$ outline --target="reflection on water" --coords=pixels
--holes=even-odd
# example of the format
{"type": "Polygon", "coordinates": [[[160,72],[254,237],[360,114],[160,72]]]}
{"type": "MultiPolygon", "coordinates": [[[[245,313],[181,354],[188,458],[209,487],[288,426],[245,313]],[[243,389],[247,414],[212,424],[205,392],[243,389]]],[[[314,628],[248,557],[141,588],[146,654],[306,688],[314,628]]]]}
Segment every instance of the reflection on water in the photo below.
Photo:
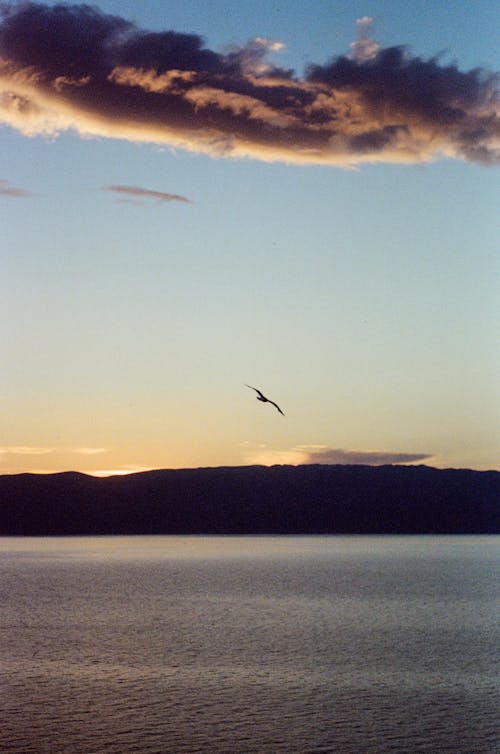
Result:
{"type": "Polygon", "coordinates": [[[497,751],[495,653],[498,641],[495,601],[497,595],[498,537],[98,537],[42,539],[0,538],[0,646],[3,670],[0,682],[0,752],[8,752],[97,752],[172,752],[330,752],[368,754],[387,752],[449,752],[455,754],[490,754],[497,751]]]}

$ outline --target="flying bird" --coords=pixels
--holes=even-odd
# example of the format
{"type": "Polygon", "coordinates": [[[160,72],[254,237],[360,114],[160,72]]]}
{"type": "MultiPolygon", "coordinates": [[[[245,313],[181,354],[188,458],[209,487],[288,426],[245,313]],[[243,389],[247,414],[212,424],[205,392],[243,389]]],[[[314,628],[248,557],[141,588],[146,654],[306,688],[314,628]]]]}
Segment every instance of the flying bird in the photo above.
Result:
{"type": "Polygon", "coordinates": [[[255,390],[257,394],[257,400],[261,401],[262,402],[267,402],[271,404],[277,409],[279,413],[285,416],[284,412],[281,409],[275,402],[267,398],[261,391],[254,387],[247,384],[246,385],[246,386],[253,390],[255,390]]]}

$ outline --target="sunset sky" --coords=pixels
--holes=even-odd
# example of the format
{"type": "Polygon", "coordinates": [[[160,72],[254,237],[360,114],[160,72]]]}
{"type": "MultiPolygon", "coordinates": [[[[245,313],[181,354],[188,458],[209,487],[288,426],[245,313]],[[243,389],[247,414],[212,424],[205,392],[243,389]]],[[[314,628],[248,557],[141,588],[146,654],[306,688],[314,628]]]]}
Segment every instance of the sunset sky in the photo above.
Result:
{"type": "Polygon", "coordinates": [[[500,151],[497,93],[499,4],[494,0],[452,3],[447,0],[290,0],[286,2],[210,0],[99,0],[91,6],[0,2],[0,214],[1,296],[0,473],[76,470],[102,475],[147,469],[267,463],[423,463],[439,467],[500,468],[498,163],[500,151]],[[258,400],[245,383],[256,386],[281,406],[286,416],[258,400]]]}

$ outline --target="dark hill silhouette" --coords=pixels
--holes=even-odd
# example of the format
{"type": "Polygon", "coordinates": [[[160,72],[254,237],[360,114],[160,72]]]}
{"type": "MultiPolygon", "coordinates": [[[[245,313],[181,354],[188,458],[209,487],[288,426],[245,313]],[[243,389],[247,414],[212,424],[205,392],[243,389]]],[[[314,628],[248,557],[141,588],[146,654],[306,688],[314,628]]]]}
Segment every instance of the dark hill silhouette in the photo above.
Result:
{"type": "Polygon", "coordinates": [[[499,533],[500,472],[452,469],[440,470],[424,466],[388,466],[304,465],[300,466],[250,466],[150,471],[124,476],[97,478],[74,472],[47,475],[25,474],[0,476],[0,535],[183,534],[234,534],[397,533],[499,533]]]}

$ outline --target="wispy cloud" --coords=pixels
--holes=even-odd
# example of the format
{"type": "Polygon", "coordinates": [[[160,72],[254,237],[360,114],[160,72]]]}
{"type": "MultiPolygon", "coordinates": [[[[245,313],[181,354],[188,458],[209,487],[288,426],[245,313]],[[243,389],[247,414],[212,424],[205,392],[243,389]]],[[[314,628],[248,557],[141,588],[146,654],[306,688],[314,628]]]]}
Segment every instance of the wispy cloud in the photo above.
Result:
{"type": "Polygon", "coordinates": [[[74,448],[72,452],[83,455],[94,455],[101,454],[109,452],[109,448],[105,448],[95,447],[97,448],[89,447],[82,447],[78,448],[74,448]]]}
{"type": "Polygon", "coordinates": [[[2,446],[0,449],[0,455],[45,455],[53,452],[55,448],[46,447],[18,446],[2,446]]]}
{"type": "Polygon", "coordinates": [[[191,200],[181,195],[152,190],[140,187],[123,185],[110,185],[103,187],[103,190],[116,193],[134,199],[142,199],[155,200],[159,202],[174,202],[191,203],[191,200]]]}
{"type": "Polygon", "coordinates": [[[419,163],[443,155],[483,164],[499,162],[498,76],[480,68],[463,72],[455,65],[444,65],[436,58],[424,59],[410,53],[404,46],[382,48],[370,38],[371,17],[361,18],[357,24],[357,38],[346,55],[338,56],[323,65],[310,65],[303,77],[270,63],[269,54],[278,52],[281,43],[259,38],[238,49],[220,53],[207,49],[198,35],[144,30],[120,17],[107,15],[88,5],[48,5],[29,3],[2,3],[0,30],[0,120],[27,135],[56,134],[71,128],[84,136],[100,136],[163,144],[218,156],[255,158],[268,161],[344,165],[372,162],[419,163]]]}
{"type": "Polygon", "coordinates": [[[44,455],[57,452],[61,453],[71,453],[83,455],[94,455],[109,452],[109,448],[93,447],[63,448],[32,446],[0,446],[0,454],[7,455],[44,455]]]}
{"type": "Polygon", "coordinates": [[[333,448],[323,445],[301,445],[293,448],[282,450],[260,447],[252,451],[245,451],[245,463],[269,465],[280,464],[298,465],[303,464],[354,464],[375,466],[384,465],[410,464],[431,459],[434,455],[427,453],[413,453],[372,450],[346,450],[339,448],[333,448]]]}
{"type": "Polygon", "coordinates": [[[24,189],[10,185],[10,182],[5,180],[0,180],[0,196],[6,196],[16,198],[24,198],[32,196],[32,193],[24,189]]]}

